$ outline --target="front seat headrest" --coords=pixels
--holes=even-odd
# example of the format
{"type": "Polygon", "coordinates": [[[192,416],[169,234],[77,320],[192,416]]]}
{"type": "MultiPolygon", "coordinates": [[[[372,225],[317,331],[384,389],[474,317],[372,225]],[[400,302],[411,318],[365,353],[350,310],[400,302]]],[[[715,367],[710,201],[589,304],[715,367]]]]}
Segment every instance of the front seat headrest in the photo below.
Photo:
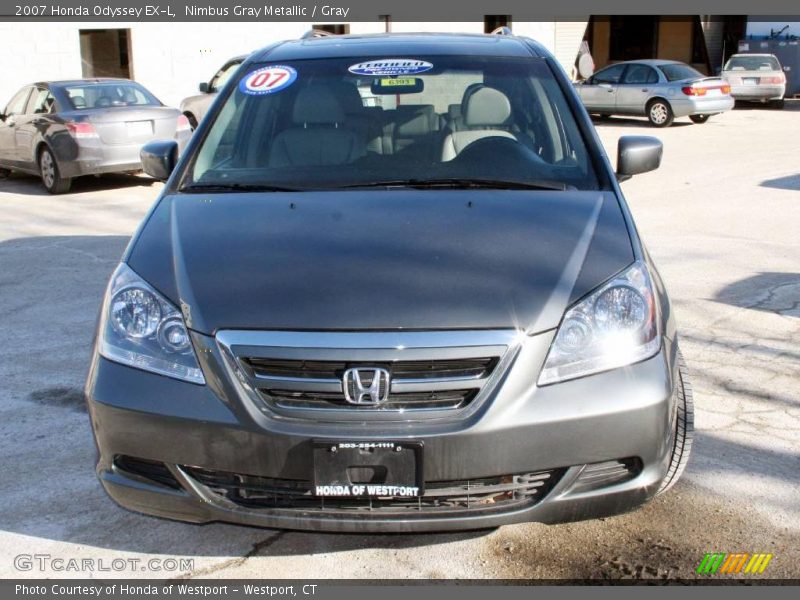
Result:
{"type": "Polygon", "coordinates": [[[473,92],[466,100],[465,112],[463,117],[465,125],[469,127],[483,127],[502,126],[506,124],[511,115],[511,105],[506,95],[498,90],[488,87],[483,87],[473,92]]]}
{"type": "Polygon", "coordinates": [[[330,125],[341,123],[344,119],[344,113],[340,104],[335,95],[329,87],[318,84],[312,84],[302,88],[298,93],[294,105],[292,119],[295,124],[326,124],[330,125]]]}
{"type": "Polygon", "coordinates": [[[330,83],[329,86],[346,115],[356,115],[363,114],[364,107],[362,98],[355,84],[342,80],[330,83]]]}

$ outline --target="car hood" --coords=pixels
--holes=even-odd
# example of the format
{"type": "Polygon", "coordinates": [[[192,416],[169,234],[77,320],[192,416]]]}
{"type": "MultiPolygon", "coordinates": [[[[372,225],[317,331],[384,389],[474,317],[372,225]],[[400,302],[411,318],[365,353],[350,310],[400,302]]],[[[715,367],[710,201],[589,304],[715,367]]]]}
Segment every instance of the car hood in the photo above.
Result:
{"type": "Polygon", "coordinates": [[[209,92],[187,97],[182,100],[180,104],[180,108],[181,112],[185,112],[188,109],[192,109],[199,106],[207,107],[217,97],[217,92],[209,92]]]}
{"type": "Polygon", "coordinates": [[[314,330],[488,328],[513,327],[535,332],[556,328],[567,305],[634,261],[630,238],[617,198],[611,192],[463,190],[362,190],[295,193],[197,194],[167,195],[160,200],[125,256],[130,267],[183,310],[190,328],[210,335],[221,329],[285,329],[314,330]]]}

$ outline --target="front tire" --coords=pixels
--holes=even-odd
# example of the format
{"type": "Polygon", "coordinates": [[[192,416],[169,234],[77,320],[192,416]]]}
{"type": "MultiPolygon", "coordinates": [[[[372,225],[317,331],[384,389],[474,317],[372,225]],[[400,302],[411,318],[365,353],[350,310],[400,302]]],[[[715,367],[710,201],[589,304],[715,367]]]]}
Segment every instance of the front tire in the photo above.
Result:
{"type": "Polygon", "coordinates": [[[650,102],[647,107],[647,115],[648,119],[653,126],[660,128],[670,126],[674,120],[674,115],[671,107],[667,101],[659,99],[657,99],[650,102]]]}
{"type": "Polygon", "coordinates": [[[191,129],[192,133],[193,132],[197,129],[198,125],[197,119],[195,117],[192,113],[188,112],[184,113],[184,114],[189,122],[191,129]]]}
{"type": "Polygon", "coordinates": [[[696,124],[702,124],[706,122],[707,122],[710,117],[710,115],[690,115],[689,117],[692,122],[696,124]]]}
{"type": "Polygon", "coordinates": [[[680,351],[678,351],[677,359],[678,363],[678,375],[676,383],[676,419],[675,432],[669,468],[666,475],[662,481],[657,494],[661,494],[667,491],[676,483],[683,473],[688,463],[692,447],[694,431],[694,410],[692,389],[688,380],[686,364],[680,351]]]}
{"type": "Polygon", "coordinates": [[[68,192],[71,186],[72,180],[68,178],[61,177],[60,171],[57,163],[51,151],[48,147],[44,147],[41,151],[39,157],[39,164],[41,180],[46,190],[52,194],[62,194],[68,192]]]}

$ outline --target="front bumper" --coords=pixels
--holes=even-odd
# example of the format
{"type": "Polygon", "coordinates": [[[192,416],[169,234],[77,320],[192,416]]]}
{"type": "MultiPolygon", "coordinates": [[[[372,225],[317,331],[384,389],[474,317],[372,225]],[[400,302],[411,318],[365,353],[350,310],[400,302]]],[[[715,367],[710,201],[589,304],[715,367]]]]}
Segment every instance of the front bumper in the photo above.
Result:
{"type": "Polygon", "coordinates": [[[552,338],[552,332],[528,338],[502,382],[474,417],[463,423],[421,427],[410,425],[401,428],[349,425],[347,430],[256,418],[244,400],[225,391],[229,388],[204,366],[210,385],[197,386],[122,366],[95,355],[87,386],[87,399],[99,454],[97,473],[109,496],[126,508],[153,515],[194,522],[223,521],[267,527],[348,532],[397,532],[472,529],[529,521],[553,523],[606,516],[627,511],[652,498],[665,475],[671,451],[675,409],[673,392],[677,345],[668,339],[655,357],[628,367],[539,389],[534,380],[552,338]],[[253,508],[224,499],[189,474],[187,467],[285,480],[308,480],[311,475],[311,439],[421,439],[425,443],[424,478],[426,482],[471,480],[508,474],[553,471],[553,485],[536,502],[486,510],[398,512],[283,508],[253,508]],[[595,489],[579,484],[586,465],[635,456],[639,466],[626,480],[595,489]],[[120,455],[164,463],[179,485],[171,487],[129,472],[114,462],[120,455]]]}

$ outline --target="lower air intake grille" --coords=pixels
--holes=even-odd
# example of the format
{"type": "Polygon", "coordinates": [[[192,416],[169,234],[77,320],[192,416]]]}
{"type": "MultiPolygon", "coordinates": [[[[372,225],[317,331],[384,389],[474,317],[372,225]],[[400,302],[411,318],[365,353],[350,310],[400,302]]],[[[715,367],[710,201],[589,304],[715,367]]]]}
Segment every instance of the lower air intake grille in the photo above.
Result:
{"type": "Polygon", "coordinates": [[[585,466],[571,489],[572,492],[584,492],[623,482],[635,477],[642,471],[642,461],[638,458],[627,458],[599,463],[593,463],[585,466]]]}
{"type": "Polygon", "coordinates": [[[122,455],[117,455],[114,460],[114,467],[127,473],[177,489],[181,487],[165,464],[161,462],[143,459],[122,455]]]}
{"type": "Polygon", "coordinates": [[[269,478],[215,471],[192,467],[182,467],[187,474],[215,494],[244,507],[255,509],[291,509],[326,512],[380,513],[459,512],[471,511],[502,510],[535,504],[551,490],[561,476],[562,471],[549,471],[469,480],[428,482],[423,496],[418,498],[347,498],[333,497],[323,498],[312,495],[312,485],[311,481],[269,478]]]}

